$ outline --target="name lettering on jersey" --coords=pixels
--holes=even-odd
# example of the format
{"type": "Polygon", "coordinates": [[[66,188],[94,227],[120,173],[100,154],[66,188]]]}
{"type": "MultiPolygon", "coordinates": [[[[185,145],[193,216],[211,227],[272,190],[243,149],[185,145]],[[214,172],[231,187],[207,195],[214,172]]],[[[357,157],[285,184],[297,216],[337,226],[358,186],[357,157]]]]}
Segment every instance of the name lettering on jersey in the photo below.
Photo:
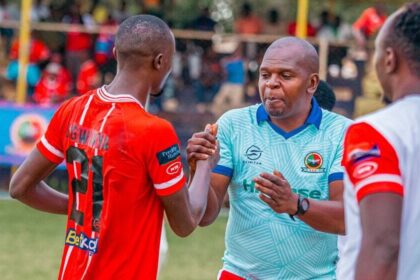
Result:
{"type": "Polygon", "coordinates": [[[252,145],[246,150],[245,154],[245,158],[246,156],[247,160],[243,160],[244,163],[252,164],[256,164],[261,165],[262,163],[258,161],[257,161],[261,156],[263,151],[257,146],[256,145],[252,145]]]}
{"type": "Polygon", "coordinates": [[[103,150],[108,150],[109,144],[109,137],[105,134],[93,129],[82,127],[77,124],[73,124],[69,126],[66,136],[72,141],[80,144],[85,145],[94,149],[103,150]]]}
{"type": "Polygon", "coordinates": [[[323,163],[323,158],[320,153],[314,152],[310,152],[305,156],[304,161],[305,167],[302,167],[301,170],[302,172],[313,173],[323,173],[327,170],[326,169],[322,167],[323,163]]]}
{"type": "Polygon", "coordinates": [[[69,229],[66,236],[65,243],[67,245],[76,247],[80,249],[88,251],[91,256],[97,252],[98,242],[98,238],[90,238],[83,233],[77,234],[77,232],[73,229],[69,229]]]}
{"type": "Polygon", "coordinates": [[[178,144],[174,144],[168,148],[159,152],[156,154],[158,161],[160,165],[163,165],[172,161],[176,159],[180,156],[180,152],[178,144]]]}
{"type": "MultiPolygon", "coordinates": [[[[321,191],[317,190],[310,190],[303,188],[297,189],[292,187],[292,191],[295,193],[307,198],[317,199],[321,199],[321,195],[322,195],[321,191]]],[[[255,181],[251,180],[244,179],[242,184],[244,191],[251,193],[260,193],[255,187],[255,181]]]]}

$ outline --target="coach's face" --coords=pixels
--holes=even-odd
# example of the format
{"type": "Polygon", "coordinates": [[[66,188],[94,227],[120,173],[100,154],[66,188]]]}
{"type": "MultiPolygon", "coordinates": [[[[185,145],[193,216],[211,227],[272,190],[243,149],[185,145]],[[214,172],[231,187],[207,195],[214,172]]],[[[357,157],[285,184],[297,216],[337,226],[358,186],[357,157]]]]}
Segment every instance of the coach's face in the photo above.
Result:
{"type": "Polygon", "coordinates": [[[299,48],[295,48],[288,46],[283,47],[269,48],[266,52],[260,67],[259,82],[259,92],[261,100],[267,112],[271,118],[283,119],[293,117],[300,114],[303,111],[307,111],[310,101],[315,90],[316,90],[317,82],[315,86],[311,85],[311,79],[312,75],[307,68],[299,48]]]}

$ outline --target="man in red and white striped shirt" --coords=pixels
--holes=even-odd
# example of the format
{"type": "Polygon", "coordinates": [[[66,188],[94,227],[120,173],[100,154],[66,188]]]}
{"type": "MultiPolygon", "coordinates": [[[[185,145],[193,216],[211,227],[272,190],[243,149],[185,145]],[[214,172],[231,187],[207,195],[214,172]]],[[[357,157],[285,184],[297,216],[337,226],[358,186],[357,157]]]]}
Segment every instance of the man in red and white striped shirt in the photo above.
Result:
{"type": "Polygon", "coordinates": [[[115,52],[118,63],[118,72],[112,83],[64,102],[54,115],[45,134],[34,150],[18,170],[12,179],[10,189],[11,196],[39,210],[68,215],[67,229],[59,279],[156,279],[163,214],[165,210],[169,223],[176,234],[183,236],[190,234],[198,225],[206,208],[210,172],[219,159],[215,138],[208,130],[199,134],[213,144],[201,148],[202,160],[197,161],[195,174],[188,189],[180,157],[179,140],[171,124],[146,112],[143,107],[149,94],[155,95],[160,92],[171,68],[172,57],[175,50],[174,38],[168,26],[155,16],[142,15],[132,17],[122,23],[117,33],[115,52]],[[61,194],[41,181],[64,159],[69,175],[69,195],[61,194]]]}
{"type": "Polygon", "coordinates": [[[418,161],[420,157],[420,43],[420,2],[406,5],[387,19],[376,40],[375,47],[375,67],[386,97],[392,104],[383,110],[359,119],[349,128],[345,138],[343,162],[346,172],[344,193],[347,237],[342,251],[338,271],[338,279],[418,279],[420,275],[420,236],[418,232],[420,227],[420,190],[418,161]]]}

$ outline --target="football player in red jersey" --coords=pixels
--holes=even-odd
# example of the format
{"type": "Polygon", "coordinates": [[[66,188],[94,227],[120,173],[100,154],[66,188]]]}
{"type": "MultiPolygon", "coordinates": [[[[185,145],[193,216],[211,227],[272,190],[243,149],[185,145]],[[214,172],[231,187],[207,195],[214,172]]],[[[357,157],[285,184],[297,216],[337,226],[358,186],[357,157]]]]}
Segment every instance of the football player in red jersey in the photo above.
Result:
{"type": "Polygon", "coordinates": [[[146,112],[143,107],[148,95],[158,95],[171,69],[172,57],[175,51],[175,41],[169,27],[161,20],[153,16],[141,15],[128,18],[120,26],[117,32],[114,53],[118,63],[118,70],[115,78],[110,84],[64,102],[54,115],[44,136],[13,177],[10,184],[10,195],[33,208],[48,212],[68,215],[65,243],[58,279],[156,279],[161,231],[164,210],[172,230],[179,236],[187,236],[196,228],[202,217],[206,208],[210,172],[217,163],[219,155],[216,139],[209,126],[198,135],[208,140],[197,150],[202,156],[197,160],[195,174],[187,185],[180,157],[179,141],[174,129],[170,123],[146,112]],[[61,161],[65,161],[69,176],[69,195],[57,192],[42,181],[61,161]]]}

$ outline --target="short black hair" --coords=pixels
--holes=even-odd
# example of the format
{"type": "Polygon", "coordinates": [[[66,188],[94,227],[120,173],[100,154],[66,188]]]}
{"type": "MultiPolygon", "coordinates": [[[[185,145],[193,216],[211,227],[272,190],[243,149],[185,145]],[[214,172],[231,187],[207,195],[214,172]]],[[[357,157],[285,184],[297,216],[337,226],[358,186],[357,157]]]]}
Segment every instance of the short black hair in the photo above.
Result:
{"type": "Polygon", "coordinates": [[[328,83],[322,80],[320,80],[319,84],[314,94],[314,97],[321,108],[331,111],[334,108],[336,100],[335,94],[333,90],[328,83]]]}
{"type": "Polygon", "coordinates": [[[155,55],[165,50],[173,39],[169,26],[164,21],[153,15],[136,15],[128,18],[121,23],[116,34],[115,47],[117,52],[122,55],[140,55],[144,56],[155,55]]]}
{"type": "Polygon", "coordinates": [[[411,72],[418,77],[420,77],[420,3],[408,3],[403,8],[401,12],[396,15],[391,25],[386,44],[396,49],[406,59],[411,72]]]}

